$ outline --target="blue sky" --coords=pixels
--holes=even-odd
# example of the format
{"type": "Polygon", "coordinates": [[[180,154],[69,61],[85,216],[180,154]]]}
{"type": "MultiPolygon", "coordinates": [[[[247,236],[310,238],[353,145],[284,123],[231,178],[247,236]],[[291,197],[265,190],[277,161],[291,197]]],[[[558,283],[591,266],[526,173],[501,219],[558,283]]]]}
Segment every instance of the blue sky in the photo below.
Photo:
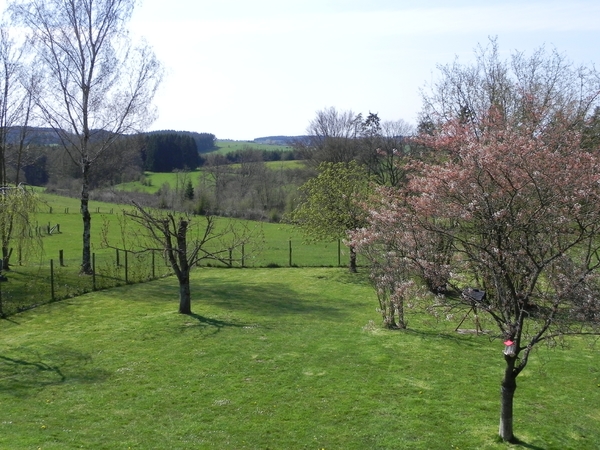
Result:
{"type": "Polygon", "coordinates": [[[219,138],[250,140],[264,135],[302,135],[317,111],[331,106],[362,113],[375,112],[384,120],[405,120],[414,124],[421,106],[420,89],[437,77],[437,65],[451,62],[457,56],[462,63],[470,62],[476,45],[486,43],[489,36],[497,36],[501,51],[507,55],[516,50],[528,53],[542,45],[556,48],[575,63],[600,66],[600,0],[515,1],[339,0],[143,0],[136,10],[131,25],[133,33],[148,40],[165,66],[167,74],[155,102],[160,116],[150,129],[172,129],[214,133],[219,138]]]}

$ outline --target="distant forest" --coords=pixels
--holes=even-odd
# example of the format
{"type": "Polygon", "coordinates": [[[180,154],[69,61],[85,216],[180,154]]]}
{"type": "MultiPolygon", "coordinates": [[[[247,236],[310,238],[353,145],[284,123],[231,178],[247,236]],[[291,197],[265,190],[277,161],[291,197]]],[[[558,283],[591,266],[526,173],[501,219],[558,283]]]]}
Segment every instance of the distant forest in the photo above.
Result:
{"type": "MultiPolygon", "coordinates": [[[[296,158],[294,151],[268,150],[258,150],[249,143],[236,150],[223,155],[210,154],[218,149],[216,137],[213,133],[165,130],[116,137],[109,151],[101,157],[91,176],[91,185],[95,188],[134,180],[142,176],[144,171],[159,172],[169,172],[195,169],[205,165],[241,163],[247,161],[272,161],[296,158]]],[[[69,190],[69,182],[80,177],[78,169],[65,152],[63,146],[66,141],[64,132],[50,128],[30,127],[24,130],[20,127],[12,127],[7,130],[7,170],[20,173],[19,177],[12,177],[28,184],[42,186],[48,184],[69,190]],[[15,152],[23,132],[26,136],[25,143],[27,149],[21,159],[17,162],[18,157],[11,158],[11,154],[15,152]]],[[[295,137],[277,136],[256,139],[255,144],[268,144],[291,145],[295,137]]],[[[104,131],[98,131],[96,136],[104,131]]]]}

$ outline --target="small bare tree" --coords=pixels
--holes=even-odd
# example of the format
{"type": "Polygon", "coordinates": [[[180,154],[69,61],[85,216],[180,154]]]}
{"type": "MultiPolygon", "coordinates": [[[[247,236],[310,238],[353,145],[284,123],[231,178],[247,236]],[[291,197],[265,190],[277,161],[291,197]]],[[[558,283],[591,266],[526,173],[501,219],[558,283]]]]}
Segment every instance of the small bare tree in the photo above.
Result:
{"type": "Polygon", "coordinates": [[[243,265],[244,253],[241,248],[260,235],[260,231],[251,230],[247,222],[234,222],[230,220],[223,224],[217,222],[217,218],[211,215],[201,216],[194,216],[184,213],[158,211],[146,209],[134,202],[135,210],[125,212],[125,216],[141,226],[142,232],[138,235],[139,239],[137,243],[143,251],[160,251],[165,255],[179,282],[179,313],[186,314],[191,314],[190,274],[192,267],[199,265],[203,261],[214,261],[230,266],[237,262],[243,265]]]}
{"type": "Polygon", "coordinates": [[[308,139],[296,142],[296,148],[312,165],[317,166],[322,162],[347,163],[355,159],[359,153],[359,139],[362,123],[362,115],[349,111],[339,111],[331,107],[317,112],[315,117],[310,123],[307,129],[308,139]]]}

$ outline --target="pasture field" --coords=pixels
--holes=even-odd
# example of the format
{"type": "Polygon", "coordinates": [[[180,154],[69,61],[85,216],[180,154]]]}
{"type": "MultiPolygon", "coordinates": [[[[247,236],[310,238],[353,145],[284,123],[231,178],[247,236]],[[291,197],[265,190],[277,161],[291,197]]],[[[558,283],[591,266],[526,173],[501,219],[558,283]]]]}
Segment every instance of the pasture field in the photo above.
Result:
{"type": "Polygon", "coordinates": [[[503,370],[502,343],[489,335],[460,334],[453,331],[455,324],[408,311],[409,331],[383,331],[373,290],[360,274],[354,276],[339,268],[231,269],[207,268],[192,273],[192,315],[176,314],[178,286],[174,277],[92,293],[27,311],[0,322],[0,448],[13,449],[329,449],[597,449],[600,445],[600,353],[583,340],[573,339],[569,348],[538,348],[518,381],[515,403],[515,431],[522,444],[510,445],[498,442],[499,385],[503,370]]]}
{"type": "Polygon", "coordinates": [[[270,144],[266,144],[256,143],[252,141],[237,141],[221,140],[217,140],[216,144],[217,150],[209,153],[226,154],[230,152],[241,151],[250,148],[257,150],[278,151],[288,151],[293,150],[291,146],[278,145],[270,144]]]}
{"type": "MultiPolygon", "coordinates": [[[[262,242],[256,242],[255,248],[249,248],[246,265],[250,267],[279,266],[288,266],[290,261],[289,252],[291,240],[293,266],[338,266],[338,262],[345,266],[348,255],[345,246],[341,244],[341,262],[338,258],[338,243],[334,242],[307,243],[299,230],[288,224],[265,223],[231,219],[235,222],[247,224],[251,228],[259,228],[262,232],[262,242]]],[[[38,224],[46,226],[60,224],[60,233],[43,237],[44,258],[57,257],[59,249],[63,249],[68,260],[78,261],[81,254],[82,220],[79,211],[79,199],[43,194],[45,204],[37,215],[38,224]]],[[[107,253],[112,254],[113,250],[102,249],[102,225],[106,220],[109,224],[109,241],[117,247],[121,239],[118,218],[124,209],[131,209],[131,205],[117,205],[110,203],[90,201],[90,208],[92,219],[92,249],[100,254],[107,253]]],[[[222,222],[229,221],[228,217],[216,219],[222,222]]],[[[195,220],[202,222],[202,216],[195,216],[195,220]]]]}
{"type": "MultiPolygon", "coordinates": [[[[172,189],[179,185],[183,185],[185,181],[190,180],[195,188],[199,183],[200,178],[203,174],[203,169],[201,168],[187,172],[175,172],[169,173],[145,172],[143,181],[139,180],[119,184],[114,188],[123,191],[144,192],[153,194],[157,192],[164,184],[168,184],[172,189]]],[[[304,161],[298,160],[290,161],[270,161],[265,163],[269,169],[279,171],[294,169],[302,169],[306,167],[304,161]]],[[[231,164],[231,168],[239,168],[240,164],[231,164]]]]}
{"type": "MultiPolygon", "coordinates": [[[[91,237],[97,275],[93,277],[79,275],[82,251],[82,224],[78,199],[45,194],[41,194],[44,203],[36,218],[36,226],[41,232],[42,250],[34,253],[24,253],[19,264],[17,249],[13,251],[12,270],[7,274],[10,281],[0,284],[0,304],[4,313],[9,314],[57,299],[79,295],[89,291],[162,277],[172,272],[160,254],[140,254],[128,253],[127,260],[125,254],[102,245],[104,225],[108,225],[108,240],[111,246],[136,250],[129,238],[123,238],[120,225],[123,209],[130,209],[131,205],[120,205],[91,201],[92,229],[91,237]],[[55,230],[48,236],[48,228],[55,230]],[[59,259],[62,253],[62,265],[59,259]]],[[[338,250],[338,243],[305,243],[301,233],[290,225],[233,220],[240,226],[246,226],[254,231],[256,238],[244,248],[244,267],[328,266],[333,267],[347,264],[347,248],[342,244],[338,250]]],[[[202,225],[204,218],[197,215],[193,221],[202,225]]],[[[232,254],[234,259],[241,259],[241,253],[232,254]]],[[[229,219],[218,218],[218,223],[226,223],[229,219]]],[[[208,260],[205,264],[222,265],[208,260]]],[[[125,234],[137,231],[129,228],[125,234]]]]}

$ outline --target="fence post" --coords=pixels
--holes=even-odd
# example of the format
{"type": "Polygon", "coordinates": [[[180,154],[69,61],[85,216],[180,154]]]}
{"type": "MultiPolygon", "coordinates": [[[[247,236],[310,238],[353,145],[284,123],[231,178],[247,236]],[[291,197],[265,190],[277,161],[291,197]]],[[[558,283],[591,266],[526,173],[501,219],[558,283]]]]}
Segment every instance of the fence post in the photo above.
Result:
{"type": "Polygon", "coordinates": [[[0,317],[5,317],[3,309],[2,292],[1,285],[1,281],[0,284],[0,317]]]}
{"type": "Polygon", "coordinates": [[[232,248],[229,248],[229,267],[232,267],[232,248]]]}
{"type": "Polygon", "coordinates": [[[341,241],[342,240],[338,239],[338,267],[341,266],[341,241]]]}
{"type": "Polygon", "coordinates": [[[154,279],[156,278],[155,273],[155,253],[153,249],[151,253],[152,259],[152,278],[154,279]]]}
{"type": "Polygon", "coordinates": [[[119,249],[115,249],[116,251],[116,266],[118,267],[120,266],[119,249]]]}
{"type": "Polygon", "coordinates": [[[292,242],[290,238],[289,243],[289,266],[292,267],[292,242]]]}
{"type": "Polygon", "coordinates": [[[59,250],[59,263],[62,268],[64,265],[64,254],[63,250],[59,250]]]}
{"type": "Polygon", "coordinates": [[[54,279],[54,268],[53,259],[50,260],[51,282],[51,300],[54,301],[55,301],[54,279]]]}
{"type": "Polygon", "coordinates": [[[56,225],[57,233],[60,233],[60,224],[58,224],[56,225]]]}
{"type": "Polygon", "coordinates": [[[241,249],[242,254],[241,257],[241,267],[244,268],[245,266],[245,246],[246,245],[242,244],[241,249]]]}
{"type": "Polygon", "coordinates": [[[127,284],[129,283],[128,278],[128,251],[126,250],[124,250],[125,254],[125,283],[127,284]]]}
{"type": "Polygon", "coordinates": [[[96,270],[95,257],[95,253],[92,253],[92,280],[93,284],[92,288],[94,292],[97,288],[96,283],[96,270]]]}

